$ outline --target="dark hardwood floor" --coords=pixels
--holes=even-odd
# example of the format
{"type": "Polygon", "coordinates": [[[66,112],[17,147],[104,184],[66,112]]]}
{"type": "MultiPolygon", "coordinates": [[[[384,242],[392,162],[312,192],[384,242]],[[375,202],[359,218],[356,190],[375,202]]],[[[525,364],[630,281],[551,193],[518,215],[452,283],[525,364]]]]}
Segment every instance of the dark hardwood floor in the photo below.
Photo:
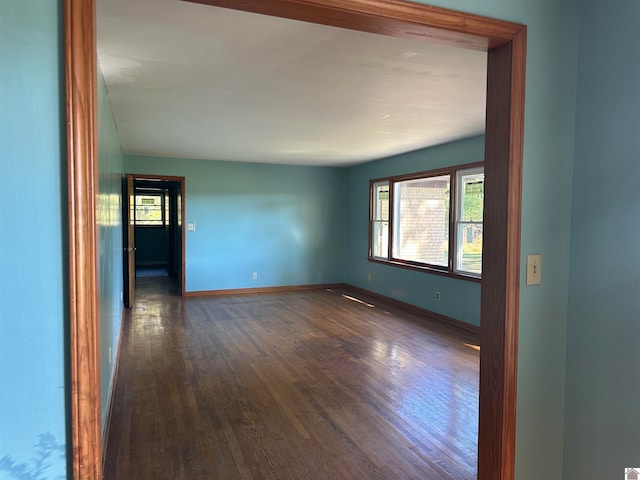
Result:
{"type": "Polygon", "coordinates": [[[165,277],[138,279],[138,297],[134,309],[125,317],[121,356],[106,454],[105,475],[106,480],[188,479],[476,479],[479,354],[475,335],[404,312],[349,292],[323,290],[182,300],[165,277]]]}

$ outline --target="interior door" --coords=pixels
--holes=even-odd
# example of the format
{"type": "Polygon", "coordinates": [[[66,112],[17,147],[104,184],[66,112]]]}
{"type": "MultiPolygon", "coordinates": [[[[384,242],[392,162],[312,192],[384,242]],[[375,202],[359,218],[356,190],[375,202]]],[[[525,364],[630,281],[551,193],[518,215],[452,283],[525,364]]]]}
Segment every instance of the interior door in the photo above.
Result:
{"type": "Polygon", "coordinates": [[[126,175],[123,188],[124,209],[123,216],[126,223],[123,227],[124,263],[123,262],[124,272],[124,303],[127,308],[132,308],[135,300],[135,250],[135,197],[134,180],[133,175],[126,175]]]}

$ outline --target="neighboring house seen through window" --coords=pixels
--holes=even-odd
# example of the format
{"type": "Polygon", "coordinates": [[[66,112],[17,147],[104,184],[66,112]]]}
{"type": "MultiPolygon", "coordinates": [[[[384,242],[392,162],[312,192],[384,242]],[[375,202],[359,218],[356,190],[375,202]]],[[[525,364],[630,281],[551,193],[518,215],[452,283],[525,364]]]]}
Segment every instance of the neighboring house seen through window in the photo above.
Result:
{"type": "Polygon", "coordinates": [[[484,201],[484,171],[481,163],[402,176],[372,180],[370,191],[370,260],[416,268],[479,278],[482,272],[483,207],[484,201]]]}

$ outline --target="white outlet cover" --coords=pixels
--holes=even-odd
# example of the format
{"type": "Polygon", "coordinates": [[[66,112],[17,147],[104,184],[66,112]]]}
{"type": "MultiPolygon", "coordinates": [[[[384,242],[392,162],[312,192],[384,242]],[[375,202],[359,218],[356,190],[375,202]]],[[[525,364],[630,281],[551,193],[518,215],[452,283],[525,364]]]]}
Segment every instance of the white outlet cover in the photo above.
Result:
{"type": "Polygon", "coordinates": [[[526,280],[526,285],[541,285],[541,275],[542,271],[541,258],[542,256],[538,254],[527,254],[526,280]]]}

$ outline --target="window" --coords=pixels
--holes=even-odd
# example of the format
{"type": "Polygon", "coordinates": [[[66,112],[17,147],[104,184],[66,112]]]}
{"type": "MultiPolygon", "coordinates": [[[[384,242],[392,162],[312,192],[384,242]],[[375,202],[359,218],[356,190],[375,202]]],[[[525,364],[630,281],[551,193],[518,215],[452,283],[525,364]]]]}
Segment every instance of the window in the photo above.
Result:
{"type": "Polygon", "coordinates": [[[481,164],[474,164],[397,177],[393,177],[371,181],[370,216],[370,260],[391,263],[397,265],[477,278],[481,276],[484,190],[484,171],[481,164]]]}
{"type": "Polygon", "coordinates": [[[447,174],[433,177],[394,182],[393,258],[421,264],[427,264],[446,268],[448,264],[449,240],[449,204],[450,178],[447,174]]]}
{"type": "Polygon", "coordinates": [[[372,210],[372,256],[378,258],[385,258],[388,256],[389,216],[389,181],[374,183],[372,188],[373,192],[372,210]]]}
{"type": "Polygon", "coordinates": [[[168,202],[166,198],[169,192],[159,191],[157,192],[136,190],[135,199],[135,224],[139,226],[160,226],[168,224],[168,202]]]}
{"type": "Polygon", "coordinates": [[[474,169],[459,170],[456,175],[457,195],[456,222],[456,254],[455,271],[469,274],[481,275],[482,271],[483,210],[484,200],[484,173],[483,168],[472,168],[474,169]]]}

